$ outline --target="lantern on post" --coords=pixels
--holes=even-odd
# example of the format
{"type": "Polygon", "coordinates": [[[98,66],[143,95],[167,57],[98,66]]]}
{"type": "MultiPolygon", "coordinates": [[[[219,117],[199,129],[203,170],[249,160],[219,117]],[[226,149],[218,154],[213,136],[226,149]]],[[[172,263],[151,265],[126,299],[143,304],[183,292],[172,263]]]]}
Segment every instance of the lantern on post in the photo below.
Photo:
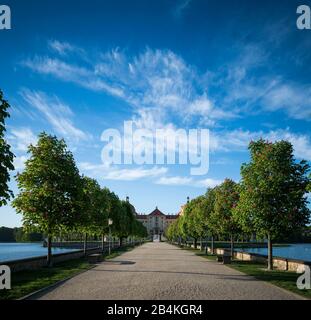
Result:
{"type": "Polygon", "coordinates": [[[108,220],[109,234],[109,256],[111,253],[111,225],[113,224],[113,220],[109,218],[108,220]]]}

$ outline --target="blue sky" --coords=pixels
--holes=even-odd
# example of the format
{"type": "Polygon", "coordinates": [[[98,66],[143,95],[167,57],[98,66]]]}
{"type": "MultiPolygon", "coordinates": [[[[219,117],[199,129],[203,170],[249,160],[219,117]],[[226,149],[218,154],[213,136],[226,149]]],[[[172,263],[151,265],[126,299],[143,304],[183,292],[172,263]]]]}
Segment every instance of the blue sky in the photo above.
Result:
{"type": "MultiPolygon", "coordinates": [[[[301,1],[278,0],[272,1],[155,0],[141,1],[136,0],[14,1],[5,0],[12,10],[12,30],[0,31],[0,86],[12,106],[11,117],[7,123],[7,137],[16,155],[16,170],[20,172],[27,157],[26,146],[30,143],[35,143],[37,134],[44,130],[66,139],[81,172],[98,180],[102,186],[107,186],[122,198],[129,196],[139,213],[149,213],[157,206],[167,214],[177,213],[187,196],[194,197],[205,192],[207,187],[215,185],[227,177],[240,180],[240,164],[248,160],[247,146],[250,140],[262,137],[273,141],[287,138],[294,144],[296,158],[311,161],[311,139],[310,135],[311,103],[310,71],[311,67],[311,31],[296,29],[296,10],[301,1]],[[210,169],[207,175],[195,177],[189,175],[189,166],[175,165],[113,166],[107,169],[101,162],[101,151],[104,145],[100,138],[102,131],[109,128],[121,129],[126,120],[134,120],[138,127],[150,129],[161,128],[210,128],[210,169]]],[[[0,208],[0,225],[21,226],[21,217],[9,206],[0,208]]],[[[13,172],[11,187],[17,193],[13,172]]]]}

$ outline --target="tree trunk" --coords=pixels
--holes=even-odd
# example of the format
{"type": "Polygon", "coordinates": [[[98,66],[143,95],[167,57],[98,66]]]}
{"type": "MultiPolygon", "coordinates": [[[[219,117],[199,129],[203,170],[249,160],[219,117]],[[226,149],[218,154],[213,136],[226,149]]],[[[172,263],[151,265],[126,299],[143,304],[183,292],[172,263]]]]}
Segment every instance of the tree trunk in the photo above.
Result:
{"type": "Polygon", "coordinates": [[[208,252],[208,246],[207,239],[205,239],[205,253],[207,256],[208,252]]]}
{"type": "Polygon", "coordinates": [[[197,249],[197,239],[195,237],[194,242],[194,249],[197,249]]]}
{"type": "Polygon", "coordinates": [[[86,256],[87,252],[87,233],[85,233],[84,238],[84,250],[83,248],[84,252],[84,256],[86,256]]]}
{"type": "Polygon", "coordinates": [[[200,239],[200,251],[203,251],[202,240],[202,236],[200,239]]]}
{"type": "Polygon", "coordinates": [[[48,235],[47,244],[48,253],[47,254],[47,263],[48,267],[52,267],[53,266],[52,259],[52,236],[48,235]]]}
{"type": "Polygon", "coordinates": [[[120,237],[119,240],[120,247],[122,247],[123,243],[123,237],[120,237]]]}
{"type": "Polygon", "coordinates": [[[211,253],[214,254],[214,236],[212,236],[211,239],[211,253]]]}
{"type": "Polygon", "coordinates": [[[234,257],[234,238],[232,233],[231,236],[231,240],[230,238],[231,242],[231,259],[235,258],[234,257]]]}
{"type": "Polygon", "coordinates": [[[268,236],[268,270],[273,270],[273,246],[270,234],[268,236]]]}

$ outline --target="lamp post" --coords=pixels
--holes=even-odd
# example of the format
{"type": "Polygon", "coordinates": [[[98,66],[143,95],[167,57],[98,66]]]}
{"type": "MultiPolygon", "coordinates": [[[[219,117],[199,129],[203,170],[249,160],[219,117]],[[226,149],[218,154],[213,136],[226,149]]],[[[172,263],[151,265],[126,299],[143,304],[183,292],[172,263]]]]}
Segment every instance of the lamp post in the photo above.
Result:
{"type": "Polygon", "coordinates": [[[109,234],[109,256],[111,253],[111,225],[113,224],[113,220],[112,219],[108,219],[109,234]]]}

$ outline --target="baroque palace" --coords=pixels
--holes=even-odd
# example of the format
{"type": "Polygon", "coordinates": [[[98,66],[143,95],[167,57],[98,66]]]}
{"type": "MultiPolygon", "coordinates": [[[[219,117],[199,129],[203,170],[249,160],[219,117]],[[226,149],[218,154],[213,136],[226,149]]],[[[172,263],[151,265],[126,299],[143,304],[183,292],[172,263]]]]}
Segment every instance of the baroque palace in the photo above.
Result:
{"type": "Polygon", "coordinates": [[[178,218],[178,215],[166,215],[163,213],[156,207],[156,209],[149,214],[148,215],[144,214],[137,214],[137,220],[143,223],[143,225],[147,228],[149,236],[162,235],[163,235],[170,224],[178,218]]]}
{"type": "MultiPolygon", "coordinates": [[[[171,223],[175,221],[179,216],[183,214],[183,210],[184,206],[182,206],[180,211],[178,214],[172,215],[167,215],[162,212],[156,206],[156,209],[149,214],[136,214],[137,220],[143,223],[143,225],[147,228],[149,236],[162,236],[171,223]]],[[[186,201],[189,202],[189,196],[186,201]]]]}

